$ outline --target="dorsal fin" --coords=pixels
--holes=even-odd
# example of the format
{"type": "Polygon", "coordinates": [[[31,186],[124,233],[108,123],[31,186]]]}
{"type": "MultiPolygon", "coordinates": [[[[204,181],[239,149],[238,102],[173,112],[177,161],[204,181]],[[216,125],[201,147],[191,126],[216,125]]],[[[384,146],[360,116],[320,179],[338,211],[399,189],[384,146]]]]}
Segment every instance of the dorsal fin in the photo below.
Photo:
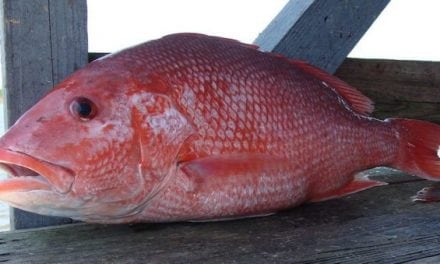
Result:
{"type": "Polygon", "coordinates": [[[169,35],[163,37],[161,38],[178,37],[201,38],[204,39],[211,39],[219,41],[223,41],[234,45],[238,45],[247,48],[257,50],[259,49],[259,45],[244,43],[235,39],[222,37],[207,35],[198,33],[184,32],[182,33],[177,33],[169,35]]]}
{"type": "Polygon", "coordinates": [[[296,66],[302,70],[312,75],[316,78],[324,82],[325,86],[331,88],[337,92],[340,96],[344,98],[354,111],[361,114],[366,115],[371,114],[374,110],[374,104],[372,100],[364,95],[360,92],[345,82],[336,77],[331,75],[320,69],[303,61],[289,59],[289,62],[296,66]]]}

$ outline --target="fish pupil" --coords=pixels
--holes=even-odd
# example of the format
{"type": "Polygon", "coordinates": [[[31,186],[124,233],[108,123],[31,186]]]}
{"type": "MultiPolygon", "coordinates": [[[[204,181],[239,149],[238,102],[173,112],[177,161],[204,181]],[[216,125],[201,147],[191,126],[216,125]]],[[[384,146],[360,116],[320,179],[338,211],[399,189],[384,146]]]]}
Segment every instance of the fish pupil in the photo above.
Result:
{"type": "Polygon", "coordinates": [[[78,105],[78,114],[82,117],[87,117],[91,114],[92,110],[92,109],[91,105],[87,102],[80,102],[78,105]]]}
{"type": "Polygon", "coordinates": [[[83,97],[78,97],[80,98],[75,98],[72,102],[70,106],[70,110],[73,115],[84,121],[90,120],[91,119],[95,116],[97,111],[95,105],[92,101],[88,99],[83,97]]]}

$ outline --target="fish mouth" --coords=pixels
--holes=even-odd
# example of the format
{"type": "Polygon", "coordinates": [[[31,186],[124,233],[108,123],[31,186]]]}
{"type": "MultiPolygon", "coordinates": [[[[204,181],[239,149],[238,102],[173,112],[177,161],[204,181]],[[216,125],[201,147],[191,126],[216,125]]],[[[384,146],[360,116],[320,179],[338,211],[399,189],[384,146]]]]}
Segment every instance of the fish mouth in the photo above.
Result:
{"type": "Polygon", "coordinates": [[[0,149],[0,169],[2,169],[13,177],[0,181],[0,192],[22,192],[38,190],[55,191],[61,194],[67,194],[71,189],[75,178],[73,171],[65,167],[46,161],[36,158],[24,153],[7,149],[0,149]]]}

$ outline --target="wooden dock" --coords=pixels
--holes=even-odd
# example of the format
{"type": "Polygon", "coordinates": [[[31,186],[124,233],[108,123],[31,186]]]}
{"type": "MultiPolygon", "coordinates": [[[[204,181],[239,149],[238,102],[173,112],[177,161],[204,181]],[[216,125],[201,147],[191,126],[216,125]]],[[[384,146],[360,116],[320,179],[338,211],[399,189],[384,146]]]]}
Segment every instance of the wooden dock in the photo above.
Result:
{"type": "MultiPolygon", "coordinates": [[[[410,199],[417,191],[431,183],[394,171],[381,169],[372,171],[376,179],[387,181],[389,185],[375,188],[343,198],[312,204],[307,204],[267,217],[221,222],[121,225],[98,225],[78,224],[22,230],[0,233],[0,262],[15,263],[375,263],[440,263],[440,203],[413,203],[410,199]]],[[[85,64],[87,59],[86,0],[55,0],[1,0],[3,24],[0,31],[4,39],[4,66],[8,125],[13,124],[16,119],[48,90],[71,72],[85,64]]],[[[291,0],[255,42],[263,49],[306,60],[331,72],[335,71],[352,48],[390,0],[361,1],[307,1],[291,0]]],[[[376,102],[375,116],[380,118],[394,116],[424,119],[440,123],[440,63],[412,62],[346,60],[335,74],[358,88],[376,102]]],[[[15,209],[13,213],[13,226],[17,229],[70,222],[71,220],[39,216],[15,209]]]]}
{"type": "Polygon", "coordinates": [[[410,199],[418,190],[432,184],[388,169],[373,170],[374,178],[388,181],[389,185],[372,189],[343,198],[319,203],[305,205],[267,217],[220,222],[122,225],[99,225],[77,224],[0,233],[0,262],[15,263],[375,263],[440,263],[440,203],[414,203],[410,199]]]}

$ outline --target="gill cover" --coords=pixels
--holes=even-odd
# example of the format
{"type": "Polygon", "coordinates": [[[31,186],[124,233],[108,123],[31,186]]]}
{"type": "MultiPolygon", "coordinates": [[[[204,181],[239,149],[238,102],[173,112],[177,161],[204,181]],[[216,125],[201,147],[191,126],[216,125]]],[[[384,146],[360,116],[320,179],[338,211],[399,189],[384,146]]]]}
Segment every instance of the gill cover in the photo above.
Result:
{"type": "Polygon", "coordinates": [[[135,134],[138,139],[141,160],[139,166],[143,175],[148,195],[145,200],[145,203],[152,198],[166,185],[177,168],[178,158],[178,154],[185,142],[193,132],[193,129],[186,118],[173,105],[170,98],[166,95],[147,92],[142,92],[135,94],[132,98],[133,107],[132,114],[132,120],[135,134]]]}

